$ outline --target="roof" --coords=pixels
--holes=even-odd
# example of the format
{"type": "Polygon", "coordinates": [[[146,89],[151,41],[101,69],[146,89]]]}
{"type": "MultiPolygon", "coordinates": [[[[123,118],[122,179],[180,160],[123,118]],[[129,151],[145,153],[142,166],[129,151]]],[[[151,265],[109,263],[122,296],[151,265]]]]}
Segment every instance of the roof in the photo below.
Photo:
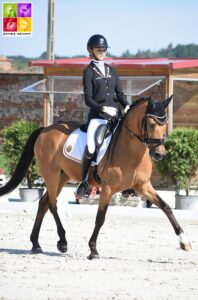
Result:
{"type": "MultiPolygon", "coordinates": [[[[105,62],[116,67],[121,68],[121,67],[128,68],[155,68],[174,69],[178,69],[198,67],[198,59],[194,58],[105,58],[105,62]]],[[[82,68],[90,63],[90,58],[68,58],[66,59],[44,60],[33,60],[29,62],[29,66],[38,66],[47,67],[51,66],[58,67],[77,67],[82,68]]]]}

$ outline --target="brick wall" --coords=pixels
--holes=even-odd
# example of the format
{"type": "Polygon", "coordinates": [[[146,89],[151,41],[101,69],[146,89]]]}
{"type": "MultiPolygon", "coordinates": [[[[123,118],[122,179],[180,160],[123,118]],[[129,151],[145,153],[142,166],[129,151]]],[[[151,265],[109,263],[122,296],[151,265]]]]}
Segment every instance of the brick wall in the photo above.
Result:
{"type": "MultiPolygon", "coordinates": [[[[32,84],[38,81],[43,79],[43,74],[37,73],[0,73],[0,133],[3,128],[9,126],[13,121],[22,119],[34,121],[42,125],[43,123],[43,101],[44,97],[43,94],[35,93],[25,93],[19,92],[19,90],[32,84]]],[[[84,100],[82,95],[78,95],[54,94],[54,122],[56,122],[60,117],[65,120],[71,120],[81,122],[85,121],[87,116],[87,107],[85,107],[84,100]]]]}
{"type": "MultiPolygon", "coordinates": [[[[38,81],[43,79],[43,74],[37,73],[0,73],[0,130],[12,123],[13,121],[22,119],[34,121],[40,123],[38,124],[43,124],[43,94],[31,93],[25,93],[19,92],[19,90],[32,84],[38,81]]],[[[83,95],[54,94],[54,123],[61,117],[65,120],[70,120],[82,122],[86,121],[88,110],[84,103],[83,95]]],[[[161,100],[162,98],[158,88],[155,87],[150,90],[144,95],[152,95],[154,99],[161,100]]],[[[165,89],[165,82],[163,82],[160,87],[163,94],[165,89]]]]}
{"type": "Polygon", "coordinates": [[[83,95],[71,94],[72,95],[62,94],[55,94],[54,97],[54,123],[58,121],[59,120],[64,120],[64,121],[68,120],[76,121],[81,123],[86,122],[87,117],[88,109],[85,105],[83,95]]]}
{"type": "Polygon", "coordinates": [[[42,123],[43,117],[43,96],[40,94],[31,94],[23,93],[19,92],[19,90],[43,78],[43,74],[19,73],[0,73],[0,130],[12,123],[13,121],[22,119],[34,121],[39,122],[37,123],[42,123]]]}

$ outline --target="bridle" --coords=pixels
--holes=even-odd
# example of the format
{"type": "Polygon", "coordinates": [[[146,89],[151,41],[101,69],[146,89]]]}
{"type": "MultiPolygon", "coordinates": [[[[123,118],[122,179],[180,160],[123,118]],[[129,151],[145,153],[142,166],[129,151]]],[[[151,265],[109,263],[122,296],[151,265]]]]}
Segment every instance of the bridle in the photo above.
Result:
{"type": "MultiPolygon", "coordinates": [[[[165,112],[164,116],[160,117],[156,115],[149,113],[148,113],[147,109],[142,120],[141,130],[143,130],[144,134],[143,138],[137,134],[132,130],[126,126],[124,122],[126,117],[131,109],[138,104],[142,103],[148,100],[148,98],[141,98],[135,101],[134,101],[127,113],[123,116],[125,117],[121,116],[117,118],[113,117],[109,120],[109,122],[113,122],[117,119],[118,123],[117,130],[116,128],[117,134],[115,134],[115,138],[112,145],[112,149],[110,146],[108,149],[106,163],[103,167],[103,171],[102,169],[101,174],[102,175],[106,167],[107,161],[111,166],[112,162],[113,154],[117,140],[118,140],[120,129],[121,131],[122,125],[128,131],[130,135],[135,137],[141,142],[149,148],[150,153],[157,147],[164,144],[164,138],[162,139],[149,138],[148,135],[147,119],[148,117],[153,118],[156,122],[157,123],[161,125],[165,124],[167,121],[167,115],[165,112]]],[[[109,175],[109,179],[106,181],[101,181],[106,184],[109,182],[109,181],[111,177],[112,167],[109,175]]],[[[97,168],[95,165],[96,171],[97,173],[97,168]]]]}
{"type": "MultiPolygon", "coordinates": [[[[122,126],[127,129],[127,130],[131,136],[135,136],[138,140],[147,146],[151,149],[152,149],[164,144],[164,138],[161,139],[157,138],[149,138],[148,134],[147,119],[149,117],[155,120],[157,124],[162,125],[164,125],[167,121],[167,113],[165,112],[164,116],[159,116],[152,114],[151,114],[146,111],[143,118],[141,128],[142,131],[143,129],[144,134],[143,138],[137,134],[132,130],[125,125],[123,121],[123,123],[122,126]]],[[[135,103],[133,104],[137,104],[142,102],[144,101],[139,101],[135,103]]],[[[140,100],[147,100],[144,98],[140,100]]],[[[132,105],[133,108],[136,105],[132,105]]]]}

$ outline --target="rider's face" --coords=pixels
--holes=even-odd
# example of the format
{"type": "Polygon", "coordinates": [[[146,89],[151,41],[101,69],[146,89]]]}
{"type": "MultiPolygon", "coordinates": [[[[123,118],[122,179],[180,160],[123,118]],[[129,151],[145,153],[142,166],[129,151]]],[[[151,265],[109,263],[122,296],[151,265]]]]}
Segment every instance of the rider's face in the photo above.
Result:
{"type": "Polygon", "coordinates": [[[99,61],[103,61],[106,55],[107,49],[105,48],[93,48],[92,51],[95,56],[99,61]]]}

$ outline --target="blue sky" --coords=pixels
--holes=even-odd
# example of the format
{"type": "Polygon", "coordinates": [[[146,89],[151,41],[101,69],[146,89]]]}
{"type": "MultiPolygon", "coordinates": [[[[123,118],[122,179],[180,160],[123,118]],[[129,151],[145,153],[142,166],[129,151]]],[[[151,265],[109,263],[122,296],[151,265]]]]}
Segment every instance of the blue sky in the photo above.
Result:
{"type": "MultiPolygon", "coordinates": [[[[153,50],[158,50],[166,47],[171,43],[175,46],[178,44],[186,44],[193,43],[198,44],[198,35],[197,31],[198,25],[198,0],[160,0],[94,0],[56,0],[55,19],[55,54],[63,56],[71,56],[83,54],[87,55],[86,44],[88,39],[92,34],[99,33],[105,35],[111,48],[110,52],[118,56],[122,54],[127,49],[134,54],[140,49],[144,50],[148,49],[153,50]]],[[[47,16],[48,0],[32,0],[33,6],[33,33],[32,37],[3,37],[0,31],[0,55],[25,55],[29,57],[36,57],[46,50],[47,40],[47,16]]],[[[0,5],[0,15],[2,16],[2,5],[0,5]]],[[[5,2],[18,2],[10,0],[5,2]]],[[[2,17],[0,25],[2,28],[2,17]]],[[[17,1],[20,2],[29,2],[27,1],[17,1]]]]}

